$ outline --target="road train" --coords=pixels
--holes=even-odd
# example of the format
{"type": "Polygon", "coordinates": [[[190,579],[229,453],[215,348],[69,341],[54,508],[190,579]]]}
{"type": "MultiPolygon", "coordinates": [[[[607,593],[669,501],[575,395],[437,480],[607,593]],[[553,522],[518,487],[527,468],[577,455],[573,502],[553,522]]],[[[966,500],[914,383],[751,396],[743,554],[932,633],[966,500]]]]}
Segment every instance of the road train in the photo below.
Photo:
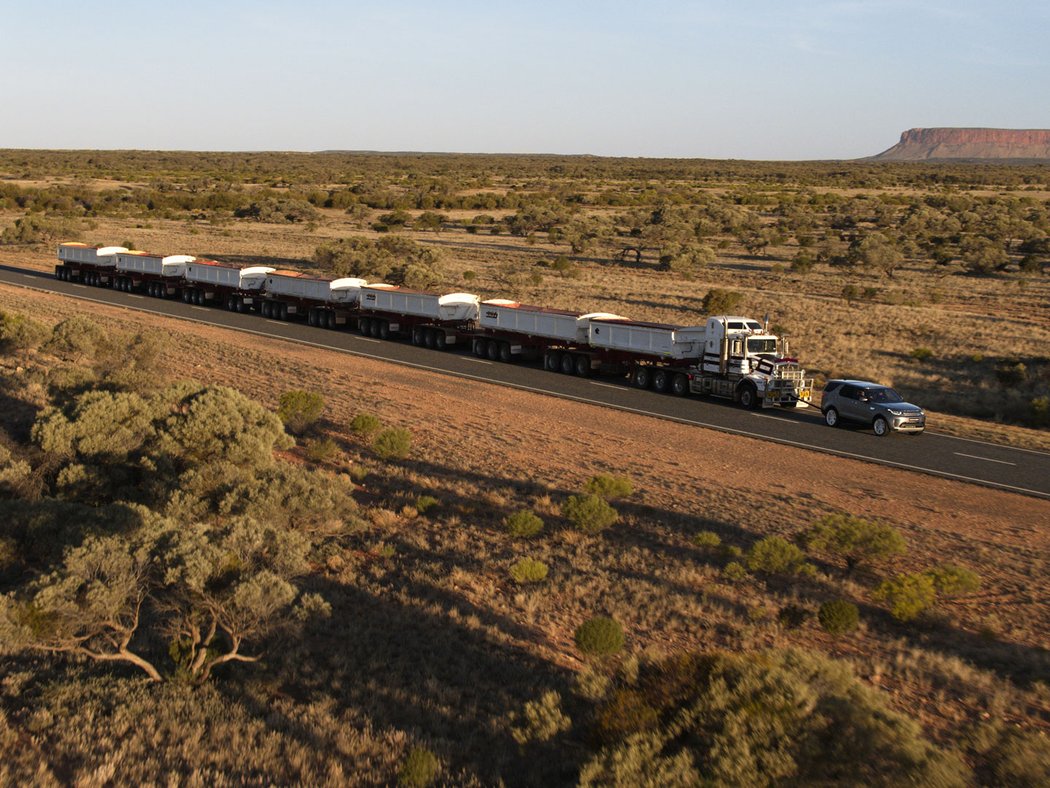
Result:
{"type": "Polygon", "coordinates": [[[730,398],[747,408],[797,405],[811,401],[813,381],[788,350],[786,339],[770,333],[762,323],[748,317],[721,315],[707,317],[701,325],[685,326],[639,321],[608,313],[579,313],[501,299],[482,300],[476,294],[428,292],[354,278],[329,279],[261,266],[242,268],[186,255],[159,255],[117,247],[95,247],[80,243],[59,244],[56,278],[163,298],[180,298],[187,303],[220,307],[239,312],[252,312],[273,320],[304,320],[308,325],[328,329],[353,329],[379,339],[406,338],[414,344],[440,350],[463,347],[478,356],[501,362],[534,361],[551,371],[577,376],[616,375],[627,377],[634,386],[682,396],[692,394],[730,398]]]}

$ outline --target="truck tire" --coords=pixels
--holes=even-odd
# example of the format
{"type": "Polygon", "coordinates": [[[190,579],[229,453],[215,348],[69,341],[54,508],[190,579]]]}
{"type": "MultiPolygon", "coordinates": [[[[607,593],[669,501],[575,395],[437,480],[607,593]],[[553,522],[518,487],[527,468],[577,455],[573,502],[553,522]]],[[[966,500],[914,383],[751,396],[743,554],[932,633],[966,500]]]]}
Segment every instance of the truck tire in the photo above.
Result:
{"type": "Polygon", "coordinates": [[[668,370],[662,369],[655,370],[653,377],[653,389],[662,393],[666,393],[669,387],[671,378],[671,374],[668,370]]]}
{"type": "Polygon", "coordinates": [[[876,436],[881,437],[887,436],[891,431],[887,420],[881,416],[877,416],[873,422],[873,430],[876,436]]]}
{"type": "Polygon", "coordinates": [[[511,350],[511,346],[509,342],[500,342],[498,350],[499,356],[499,361],[503,363],[511,363],[513,359],[513,355],[511,350]]]}
{"type": "Polygon", "coordinates": [[[636,366],[632,373],[632,382],[635,387],[642,389],[649,388],[652,378],[651,371],[648,367],[642,366],[636,366]]]}
{"type": "Polygon", "coordinates": [[[384,320],[379,322],[378,338],[385,340],[390,339],[390,327],[388,322],[384,320]]]}
{"type": "Polygon", "coordinates": [[[561,354],[557,351],[548,351],[545,358],[545,365],[548,370],[556,372],[561,370],[561,354]]]}
{"type": "Polygon", "coordinates": [[[427,348],[432,349],[436,348],[436,334],[434,330],[430,328],[426,328],[424,331],[424,343],[427,348]]]}
{"type": "Polygon", "coordinates": [[[840,422],[839,415],[834,407],[829,407],[824,413],[824,420],[827,426],[832,427],[840,426],[840,422]]]}
{"type": "Polygon", "coordinates": [[[758,408],[758,398],[757,391],[754,385],[749,383],[744,383],[738,391],[738,401],[743,408],[750,410],[758,408]]]}
{"type": "Polygon", "coordinates": [[[575,356],[571,353],[563,353],[561,360],[560,370],[562,374],[570,375],[574,373],[575,369],[575,356]]]}
{"type": "Polygon", "coordinates": [[[486,346],[486,351],[485,355],[489,360],[494,361],[499,360],[500,353],[499,342],[496,340],[489,340],[486,346]]]}
{"type": "Polygon", "coordinates": [[[689,393],[689,382],[687,376],[681,373],[678,373],[673,376],[671,383],[671,393],[675,396],[682,397],[689,393]]]}
{"type": "Polygon", "coordinates": [[[441,351],[445,351],[448,345],[447,336],[443,330],[439,329],[435,331],[435,349],[441,351]]]}
{"type": "Polygon", "coordinates": [[[584,354],[578,354],[575,359],[575,374],[580,377],[589,377],[591,372],[591,362],[590,357],[584,354]]]}

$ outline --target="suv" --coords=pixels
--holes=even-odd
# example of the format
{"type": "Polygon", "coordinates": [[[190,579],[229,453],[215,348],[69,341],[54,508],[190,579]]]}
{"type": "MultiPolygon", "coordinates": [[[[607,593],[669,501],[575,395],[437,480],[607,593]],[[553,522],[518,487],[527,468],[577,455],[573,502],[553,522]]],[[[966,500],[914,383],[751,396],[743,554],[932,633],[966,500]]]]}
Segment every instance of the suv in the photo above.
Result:
{"type": "Polygon", "coordinates": [[[884,436],[893,431],[921,434],[925,427],[925,413],[922,408],[907,402],[893,389],[876,383],[856,380],[830,380],[823,390],[821,408],[826,425],[834,427],[847,421],[871,426],[877,436],[884,436]]]}

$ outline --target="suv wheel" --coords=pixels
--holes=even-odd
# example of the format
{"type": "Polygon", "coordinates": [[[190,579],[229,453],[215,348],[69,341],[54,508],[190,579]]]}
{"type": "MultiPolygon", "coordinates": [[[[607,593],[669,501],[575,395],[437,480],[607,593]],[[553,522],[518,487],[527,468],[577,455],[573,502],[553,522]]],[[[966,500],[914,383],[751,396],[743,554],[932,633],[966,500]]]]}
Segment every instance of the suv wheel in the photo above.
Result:
{"type": "Polygon", "coordinates": [[[829,407],[824,413],[824,419],[826,424],[831,427],[835,427],[839,426],[839,416],[837,410],[833,407],[829,407]]]}
{"type": "Polygon", "coordinates": [[[874,419],[873,428],[875,435],[881,437],[886,436],[890,431],[889,425],[885,418],[879,416],[874,419]]]}

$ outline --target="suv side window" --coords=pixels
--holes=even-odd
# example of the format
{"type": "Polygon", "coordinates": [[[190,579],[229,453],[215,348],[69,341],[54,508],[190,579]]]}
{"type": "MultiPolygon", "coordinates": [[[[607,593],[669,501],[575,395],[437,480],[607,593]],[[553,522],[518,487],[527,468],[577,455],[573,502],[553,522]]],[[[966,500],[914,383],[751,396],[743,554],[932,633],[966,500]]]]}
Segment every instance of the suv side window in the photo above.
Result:
{"type": "Polygon", "coordinates": [[[852,385],[844,385],[839,393],[843,398],[855,400],[859,398],[860,389],[856,386],[852,385]]]}
{"type": "Polygon", "coordinates": [[[842,385],[842,381],[832,381],[827,384],[823,389],[823,393],[827,394],[831,393],[835,391],[842,385]]]}

